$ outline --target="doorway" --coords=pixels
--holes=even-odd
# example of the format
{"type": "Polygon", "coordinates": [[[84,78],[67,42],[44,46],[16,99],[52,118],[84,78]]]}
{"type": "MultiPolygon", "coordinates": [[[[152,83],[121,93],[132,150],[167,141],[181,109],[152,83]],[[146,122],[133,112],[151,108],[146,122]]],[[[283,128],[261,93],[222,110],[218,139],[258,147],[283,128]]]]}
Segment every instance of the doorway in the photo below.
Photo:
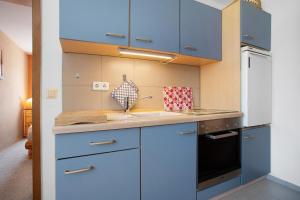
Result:
{"type": "Polygon", "coordinates": [[[0,5],[1,13],[6,15],[0,19],[0,58],[0,88],[1,104],[3,108],[0,107],[1,119],[4,123],[0,124],[0,132],[1,142],[6,141],[5,145],[0,142],[0,149],[1,165],[0,167],[8,169],[1,178],[1,182],[6,184],[3,191],[9,193],[18,199],[18,196],[24,195],[22,199],[33,199],[37,200],[41,199],[41,186],[40,131],[40,78],[41,50],[41,11],[40,0],[0,0],[0,5]],[[19,30],[26,27],[26,16],[19,16],[23,14],[30,15],[31,19],[31,43],[31,51],[26,51],[26,38],[21,36],[26,36],[26,30],[24,34],[21,30],[19,30]],[[12,25],[17,19],[17,15],[23,23],[17,26],[19,29],[13,30],[12,25]],[[7,24],[1,23],[4,19],[8,19],[7,24]],[[8,8],[15,8],[12,12],[8,8]],[[16,187],[23,187],[20,191],[16,187]],[[8,17],[10,13],[13,17],[8,17]],[[9,190],[15,186],[15,189],[9,190]],[[25,81],[25,75],[27,80],[25,81]]]}

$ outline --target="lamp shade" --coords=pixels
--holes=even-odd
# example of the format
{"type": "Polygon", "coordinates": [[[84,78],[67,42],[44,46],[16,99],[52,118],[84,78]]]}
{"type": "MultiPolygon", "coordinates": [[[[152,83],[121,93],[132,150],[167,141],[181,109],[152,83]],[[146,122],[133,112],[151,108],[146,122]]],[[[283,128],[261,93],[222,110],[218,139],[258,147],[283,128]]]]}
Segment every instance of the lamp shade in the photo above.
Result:
{"type": "Polygon", "coordinates": [[[32,109],[32,98],[29,98],[25,100],[23,104],[24,109],[32,109]]]}

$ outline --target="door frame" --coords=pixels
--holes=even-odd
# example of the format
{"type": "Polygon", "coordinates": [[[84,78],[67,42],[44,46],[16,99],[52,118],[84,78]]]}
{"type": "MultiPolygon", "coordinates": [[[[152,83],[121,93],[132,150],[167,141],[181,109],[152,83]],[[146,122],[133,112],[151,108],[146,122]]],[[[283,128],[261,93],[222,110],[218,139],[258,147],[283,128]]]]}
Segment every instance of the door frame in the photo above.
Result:
{"type": "Polygon", "coordinates": [[[41,67],[41,0],[32,0],[32,21],[33,27],[32,31],[33,35],[32,34],[33,41],[32,46],[33,44],[32,61],[32,96],[33,100],[32,115],[32,120],[33,142],[32,146],[33,150],[33,154],[32,158],[33,164],[32,171],[33,183],[32,188],[33,186],[33,200],[41,200],[41,148],[40,125],[40,99],[41,95],[40,91],[41,67]]]}

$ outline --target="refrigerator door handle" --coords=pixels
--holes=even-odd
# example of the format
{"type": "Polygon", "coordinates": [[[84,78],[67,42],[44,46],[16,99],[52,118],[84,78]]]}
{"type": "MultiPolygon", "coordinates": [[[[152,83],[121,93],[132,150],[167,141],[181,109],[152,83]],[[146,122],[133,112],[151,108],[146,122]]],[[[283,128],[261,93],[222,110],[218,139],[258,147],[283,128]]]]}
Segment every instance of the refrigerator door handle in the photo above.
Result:
{"type": "Polygon", "coordinates": [[[251,59],[252,58],[248,57],[248,67],[250,70],[251,66],[251,59]]]}

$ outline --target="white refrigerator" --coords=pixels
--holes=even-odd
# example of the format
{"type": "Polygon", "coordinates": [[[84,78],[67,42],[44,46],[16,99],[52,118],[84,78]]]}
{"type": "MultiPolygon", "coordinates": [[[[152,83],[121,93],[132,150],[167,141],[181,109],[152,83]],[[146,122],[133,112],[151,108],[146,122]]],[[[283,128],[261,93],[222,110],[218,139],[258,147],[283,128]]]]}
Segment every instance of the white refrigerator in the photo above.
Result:
{"type": "Polygon", "coordinates": [[[242,107],[241,109],[244,114],[243,121],[243,127],[250,127],[264,125],[272,123],[272,61],[271,52],[250,47],[246,46],[241,48],[241,95],[242,107]]]}

